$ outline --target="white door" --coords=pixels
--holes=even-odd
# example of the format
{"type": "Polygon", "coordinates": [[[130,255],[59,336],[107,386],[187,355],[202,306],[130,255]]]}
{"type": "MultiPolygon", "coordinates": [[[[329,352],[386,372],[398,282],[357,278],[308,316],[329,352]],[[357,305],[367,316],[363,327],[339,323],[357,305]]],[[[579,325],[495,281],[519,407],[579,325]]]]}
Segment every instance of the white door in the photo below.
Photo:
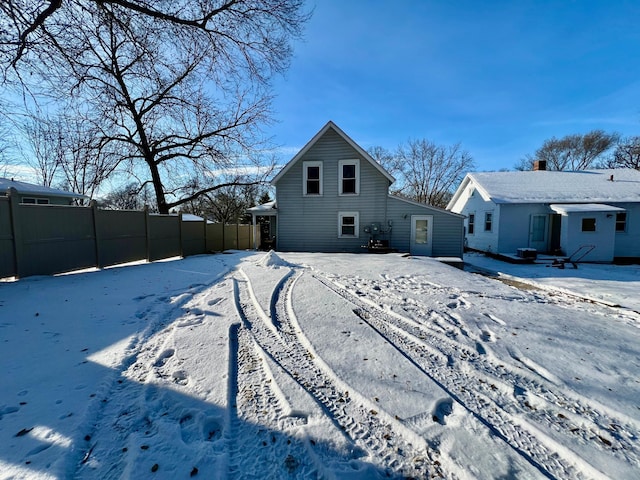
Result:
{"type": "Polygon", "coordinates": [[[433,216],[419,215],[411,215],[411,230],[410,253],[414,255],[430,256],[432,253],[432,230],[433,216]]]}
{"type": "Polygon", "coordinates": [[[529,236],[529,248],[534,248],[540,252],[544,252],[548,251],[548,215],[544,214],[535,214],[531,215],[529,236]]]}

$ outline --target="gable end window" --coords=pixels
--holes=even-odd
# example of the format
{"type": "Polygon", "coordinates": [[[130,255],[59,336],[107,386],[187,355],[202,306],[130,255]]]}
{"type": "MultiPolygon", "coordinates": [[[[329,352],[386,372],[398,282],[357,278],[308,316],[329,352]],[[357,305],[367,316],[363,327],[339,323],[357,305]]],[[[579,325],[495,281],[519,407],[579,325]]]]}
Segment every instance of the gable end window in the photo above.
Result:
{"type": "Polygon", "coordinates": [[[468,221],[468,234],[474,234],[475,228],[475,214],[469,214],[468,221]]]}
{"type": "Polygon", "coordinates": [[[339,195],[359,195],[359,167],[360,165],[359,160],[341,160],[339,163],[339,195]]]}
{"type": "Polygon", "coordinates": [[[492,226],[493,216],[492,212],[487,212],[485,213],[484,230],[487,231],[492,231],[492,226]]]}
{"type": "Polygon", "coordinates": [[[339,212],[338,217],[338,238],[359,238],[359,212],[339,212]]]}
{"type": "Polygon", "coordinates": [[[618,232],[626,232],[627,230],[627,213],[625,212],[618,212],[620,213],[616,213],[616,224],[615,231],[618,232]]]}
{"type": "Polygon", "coordinates": [[[308,196],[319,196],[323,195],[323,164],[319,161],[307,161],[303,163],[303,195],[308,196]]]}
{"type": "Polygon", "coordinates": [[[594,218],[583,218],[582,221],[582,232],[595,232],[596,230],[596,219],[594,218]]]}

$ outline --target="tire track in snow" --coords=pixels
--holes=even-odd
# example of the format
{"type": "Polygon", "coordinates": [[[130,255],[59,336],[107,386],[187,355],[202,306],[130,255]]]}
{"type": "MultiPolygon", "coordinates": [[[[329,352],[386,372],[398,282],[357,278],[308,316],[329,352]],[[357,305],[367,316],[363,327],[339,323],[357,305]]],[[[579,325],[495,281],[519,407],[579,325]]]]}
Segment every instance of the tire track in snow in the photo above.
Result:
{"type": "Polygon", "coordinates": [[[478,352],[470,350],[460,352],[460,344],[451,349],[450,340],[443,336],[437,337],[419,328],[415,322],[395,314],[382,310],[373,301],[364,301],[361,290],[354,292],[321,275],[313,274],[315,278],[329,289],[354,304],[356,314],[417,367],[449,393],[451,397],[521,456],[548,478],[600,478],[605,476],[585,462],[575,462],[576,457],[562,445],[533,428],[501,407],[502,399],[496,401],[491,387],[484,388],[472,370],[465,371],[454,364],[456,357],[467,356],[466,360],[481,357],[478,352]],[[473,384],[472,390],[466,387],[473,384]]]}
{"type": "Polygon", "coordinates": [[[288,434],[287,429],[304,423],[305,419],[288,416],[285,412],[289,410],[282,396],[278,394],[265,359],[248,330],[239,324],[234,324],[230,331],[228,403],[229,407],[229,419],[226,437],[229,462],[227,470],[228,478],[255,479],[278,479],[293,476],[299,478],[318,478],[319,466],[309,452],[304,440],[288,434]]]}
{"type": "MultiPolygon", "coordinates": [[[[525,357],[517,349],[511,349],[510,354],[525,370],[501,362],[488,353],[483,344],[483,336],[492,336],[485,328],[481,336],[473,335],[455,310],[459,304],[455,301],[460,295],[454,291],[448,296],[455,300],[446,304],[453,312],[434,310],[425,306],[421,309],[416,301],[409,302],[411,307],[401,307],[413,315],[417,315],[418,319],[412,319],[392,311],[382,310],[388,320],[423,344],[445,355],[451,365],[458,359],[463,360],[462,366],[472,375],[478,377],[477,388],[484,394],[502,404],[505,410],[513,411],[561,433],[580,438],[585,444],[596,443],[599,448],[640,468],[640,454],[636,445],[640,435],[640,428],[634,420],[600,403],[573,392],[563,392],[555,387],[559,382],[554,375],[525,357]],[[475,349],[457,340],[458,335],[465,337],[475,344],[475,349]]],[[[350,294],[350,298],[365,301],[368,307],[380,311],[379,302],[363,299],[364,293],[361,287],[354,291],[326,275],[327,279],[350,294]]],[[[489,314],[484,315],[500,325],[503,321],[489,314]]],[[[622,313],[625,318],[631,317],[626,311],[622,313]]],[[[428,289],[433,290],[433,284],[428,283],[428,289]]],[[[540,298],[536,294],[534,302],[540,298]]],[[[561,306],[561,302],[553,302],[561,306]]]]}
{"type": "Polygon", "coordinates": [[[251,279],[240,269],[243,278],[237,281],[237,302],[241,316],[245,319],[247,328],[265,353],[311,395],[333,423],[353,441],[355,458],[361,457],[366,451],[370,460],[384,470],[388,476],[407,478],[432,478],[445,476],[438,461],[432,459],[424,441],[400,423],[356,393],[340,381],[336,375],[309,350],[310,344],[296,327],[290,306],[291,292],[297,277],[290,275],[276,285],[272,295],[271,313],[274,318],[269,318],[251,294],[251,279]]]}

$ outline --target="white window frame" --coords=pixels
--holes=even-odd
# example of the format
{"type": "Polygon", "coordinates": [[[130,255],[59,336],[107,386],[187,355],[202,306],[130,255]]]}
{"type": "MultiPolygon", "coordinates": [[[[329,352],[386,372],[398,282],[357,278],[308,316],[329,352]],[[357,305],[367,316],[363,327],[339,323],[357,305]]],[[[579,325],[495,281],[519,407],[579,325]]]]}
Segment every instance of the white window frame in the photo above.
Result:
{"type": "Polygon", "coordinates": [[[338,212],[338,238],[359,238],[359,212],[338,212]],[[348,234],[343,234],[342,229],[344,225],[343,219],[347,217],[354,217],[354,235],[348,234]]]}
{"type": "Polygon", "coordinates": [[[317,197],[323,195],[323,161],[303,161],[303,196],[317,197]],[[319,193],[308,193],[307,191],[308,171],[308,167],[319,167],[319,193]]]}
{"type": "Polygon", "coordinates": [[[485,232],[492,232],[493,230],[493,224],[494,218],[493,211],[487,211],[489,212],[485,212],[483,228],[485,232]],[[489,228],[487,228],[487,224],[489,224],[489,228]]]}
{"type": "Polygon", "coordinates": [[[476,219],[477,221],[477,217],[475,213],[476,212],[469,212],[467,226],[468,224],[467,233],[470,235],[474,235],[476,230],[477,224],[476,219]]]}
{"type": "Polygon", "coordinates": [[[360,159],[351,159],[349,160],[340,160],[338,167],[338,175],[339,179],[338,186],[340,196],[348,196],[359,195],[360,183],[360,159]],[[355,193],[345,193],[343,190],[343,179],[344,181],[343,173],[343,167],[346,165],[355,165],[355,193]]]}
{"type": "Polygon", "coordinates": [[[616,233],[626,233],[627,231],[628,219],[629,217],[626,211],[624,212],[620,212],[616,213],[616,224],[615,229],[616,233]],[[624,220],[620,220],[620,215],[624,215],[624,220]],[[618,229],[619,224],[620,225],[624,226],[623,227],[622,229],[618,229]]]}

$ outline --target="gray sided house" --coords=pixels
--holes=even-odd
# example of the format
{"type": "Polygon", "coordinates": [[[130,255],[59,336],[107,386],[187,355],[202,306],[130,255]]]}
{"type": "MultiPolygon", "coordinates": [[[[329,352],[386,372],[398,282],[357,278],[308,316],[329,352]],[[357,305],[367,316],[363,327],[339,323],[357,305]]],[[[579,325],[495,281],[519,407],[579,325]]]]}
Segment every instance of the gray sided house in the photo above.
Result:
{"type": "Polygon", "coordinates": [[[592,246],[594,247],[582,260],[592,262],[633,261],[640,259],[640,171],[629,169],[610,169],[582,171],[552,171],[484,172],[467,174],[446,208],[465,216],[465,244],[471,249],[492,253],[514,255],[520,249],[534,249],[538,252],[570,256],[583,247],[583,253],[592,246]]]}
{"type": "Polygon", "coordinates": [[[279,251],[336,252],[356,252],[396,250],[417,255],[461,258],[463,253],[463,217],[444,210],[389,195],[389,188],[395,179],[339,128],[330,120],[289,163],[285,165],[272,182],[276,189],[276,199],[274,203],[252,209],[253,216],[262,215],[271,219],[271,240],[279,251]]]}
{"type": "Polygon", "coordinates": [[[24,204],[53,205],[69,205],[73,204],[75,200],[88,200],[88,197],[80,194],[33,184],[0,177],[0,196],[4,196],[8,195],[10,190],[14,189],[20,203],[24,204]]]}

